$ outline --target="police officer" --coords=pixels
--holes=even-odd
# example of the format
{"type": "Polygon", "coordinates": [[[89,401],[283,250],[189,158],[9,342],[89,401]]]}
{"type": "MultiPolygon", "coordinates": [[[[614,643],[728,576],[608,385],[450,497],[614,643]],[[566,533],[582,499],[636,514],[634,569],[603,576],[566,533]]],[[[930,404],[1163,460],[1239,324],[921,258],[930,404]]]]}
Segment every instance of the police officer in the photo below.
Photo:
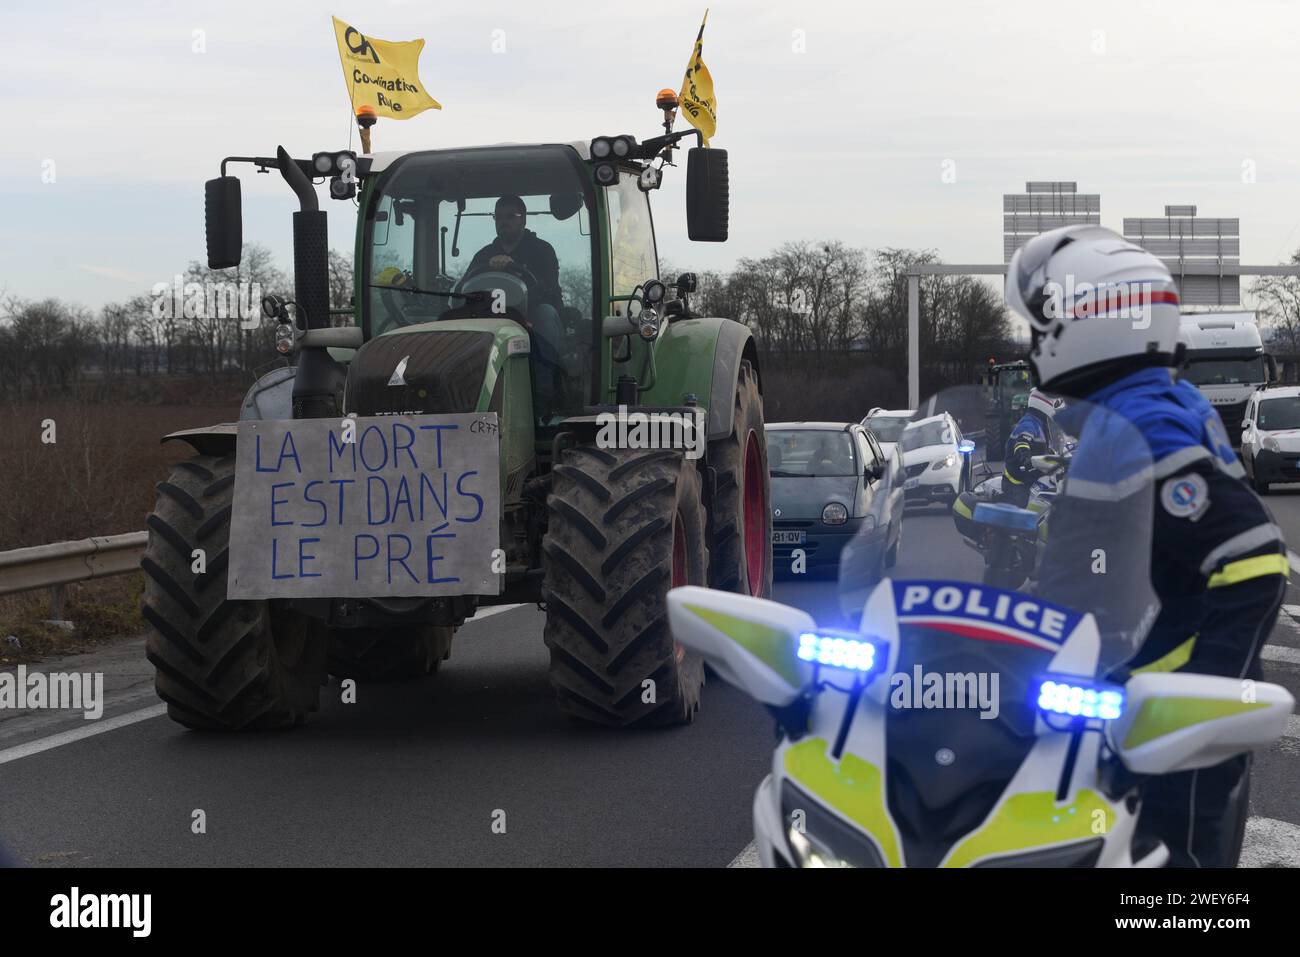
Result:
{"type": "Polygon", "coordinates": [[[1027,395],[1018,394],[1012,398],[1013,411],[1024,411],[1022,415],[1012,428],[1006,444],[1001,488],[1003,500],[1022,508],[1028,505],[1032,483],[1043,474],[1032,466],[1032,457],[1058,453],[1059,441],[1053,418],[1061,402],[1050,398],[1039,389],[1034,389],[1027,395]]]}
{"type": "MultiPolygon", "coordinates": [[[[1169,271],[1157,258],[1109,230],[1094,226],[1071,226],[1038,235],[1018,250],[1008,267],[1007,304],[1030,324],[1033,342],[1030,364],[1038,384],[1055,394],[1082,399],[1079,415],[1096,406],[1132,425],[1136,443],[1149,447],[1148,464],[1128,475],[1111,468],[1114,496],[1121,497],[1125,486],[1143,489],[1152,529],[1150,577],[1160,608],[1141,645],[1116,678],[1141,671],[1181,671],[1259,680],[1259,653],[1271,630],[1284,595],[1288,565],[1281,532],[1250,488],[1218,414],[1194,387],[1173,375],[1179,327],[1178,294],[1169,271]]],[[[1139,828],[1164,840],[1173,866],[1236,866],[1248,807],[1249,755],[1243,755],[1209,768],[1156,778],[1147,791],[1139,828]]],[[[1045,595],[1063,595],[1086,571],[1050,561],[1059,530],[1056,508],[1040,583],[1045,595]]],[[[1070,408],[1056,417],[1061,429],[1078,435],[1070,408]]],[[[1084,453],[1083,438],[1064,489],[1067,497],[1084,453]]],[[[1088,479],[1089,497],[1100,487],[1095,474],[1088,479]]],[[[1106,527],[1121,528],[1123,519],[1112,516],[1106,527]]],[[[1148,453],[1130,449],[1134,463],[1148,453]]]]}

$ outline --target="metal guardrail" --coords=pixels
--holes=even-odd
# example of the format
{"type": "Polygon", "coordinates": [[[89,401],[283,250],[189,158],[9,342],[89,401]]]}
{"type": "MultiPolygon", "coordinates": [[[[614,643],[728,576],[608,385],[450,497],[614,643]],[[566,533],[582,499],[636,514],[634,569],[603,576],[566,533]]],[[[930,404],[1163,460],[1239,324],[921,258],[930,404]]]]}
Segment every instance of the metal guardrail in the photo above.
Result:
{"type": "Polygon", "coordinates": [[[44,588],[57,588],[70,583],[128,573],[137,570],[148,540],[148,532],[140,531],[113,536],[95,537],[78,541],[60,542],[8,551],[0,553],[0,596],[44,588]]]}

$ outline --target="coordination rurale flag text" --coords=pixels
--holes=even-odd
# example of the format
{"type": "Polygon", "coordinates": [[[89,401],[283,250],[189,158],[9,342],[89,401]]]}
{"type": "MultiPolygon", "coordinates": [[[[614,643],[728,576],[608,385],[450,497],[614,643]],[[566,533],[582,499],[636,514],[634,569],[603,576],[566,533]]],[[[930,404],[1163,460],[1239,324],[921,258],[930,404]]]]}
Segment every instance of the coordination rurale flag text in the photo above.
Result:
{"type": "Polygon", "coordinates": [[[385,41],[364,35],[348,24],[333,17],[338,46],[353,112],[364,106],[372,107],[376,116],[397,119],[409,118],[427,109],[441,109],[441,105],[428,94],[418,76],[418,60],[424,45],[424,39],[409,41],[385,41]]]}

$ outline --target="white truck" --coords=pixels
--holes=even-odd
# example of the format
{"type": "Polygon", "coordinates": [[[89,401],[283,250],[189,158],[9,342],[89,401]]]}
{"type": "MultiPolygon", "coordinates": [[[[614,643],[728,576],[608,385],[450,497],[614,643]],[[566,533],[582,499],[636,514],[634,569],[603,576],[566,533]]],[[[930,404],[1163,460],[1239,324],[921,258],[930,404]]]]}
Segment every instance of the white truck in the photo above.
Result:
{"type": "Polygon", "coordinates": [[[1240,444],[1243,418],[1248,401],[1253,393],[1276,379],[1275,364],[1265,351],[1254,312],[1218,312],[1213,313],[1182,314],[1180,336],[1185,351],[1179,377],[1192,383],[1203,393],[1220,414],[1234,447],[1240,444]]]}

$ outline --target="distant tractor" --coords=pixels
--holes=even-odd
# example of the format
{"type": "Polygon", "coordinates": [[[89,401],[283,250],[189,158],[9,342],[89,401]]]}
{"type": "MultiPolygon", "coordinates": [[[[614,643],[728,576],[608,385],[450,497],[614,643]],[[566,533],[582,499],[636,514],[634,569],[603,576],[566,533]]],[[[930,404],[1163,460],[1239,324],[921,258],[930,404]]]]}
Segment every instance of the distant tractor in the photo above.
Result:
{"type": "MultiPolygon", "coordinates": [[[[229,157],[206,187],[207,258],[212,269],[238,265],[242,240],[239,180],[225,172],[231,162],[278,170],[301,202],[293,218],[295,301],[263,303],[294,366],[265,375],[247,394],[238,422],[170,434],[196,451],[159,485],[144,562],[147,653],[171,718],[190,727],[224,731],[299,725],[314,710],[327,675],[364,679],[430,675],[450,653],[454,631],[484,605],[540,602],[545,611],[550,683],[564,714],[616,727],[672,725],[692,720],[705,676],[701,659],[674,641],[667,624],[666,592],[693,583],[765,598],[772,591],[771,520],[760,367],[755,344],[745,324],[693,311],[694,274],[680,275],[670,287],[659,279],[649,195],[687,130],[639,142],[629,135],[599,137],[588,143],[517,145],[374,154],[320,153],[311,158],[229,157]],[[311,420],[420,422],[472,412],[495,424],[492,454],[499,457],[499,576],[491,589],[304,596],[290,591],[250,601],[231,596],[232,567],[266,550],[267,539],[232,534],[236,479],[254,468],[237,446],[251,430],[311,420]],[[327,231],[311,179],[328,178],[334,199],[357,199],[354,326],[331,327],[327,288],[327,231]],[[622,411],[702,415],[706,430],[699,457],[677,448],[612,447],[599,439],[600,415],[622,411]],[[523,223],[554,252],[555,270],[491,254],[502,229],[523,223]]],[[[686,215],[691,240],[725,241],[728,229],[727,152],[698,147],[687,150],[686,215]]]]}
{"type": "Polygon", "coordinates": [[[987,454],[990,459],[1000,460],[1011,430],[1020,416],[1013,408],[1015,396],[1028,394],[1034,388],[1029,364],[1022,360],[1006,363],[994,363],[991,359],[983,378],[983,383],[990,387],[987,414],[987,454]]]}

